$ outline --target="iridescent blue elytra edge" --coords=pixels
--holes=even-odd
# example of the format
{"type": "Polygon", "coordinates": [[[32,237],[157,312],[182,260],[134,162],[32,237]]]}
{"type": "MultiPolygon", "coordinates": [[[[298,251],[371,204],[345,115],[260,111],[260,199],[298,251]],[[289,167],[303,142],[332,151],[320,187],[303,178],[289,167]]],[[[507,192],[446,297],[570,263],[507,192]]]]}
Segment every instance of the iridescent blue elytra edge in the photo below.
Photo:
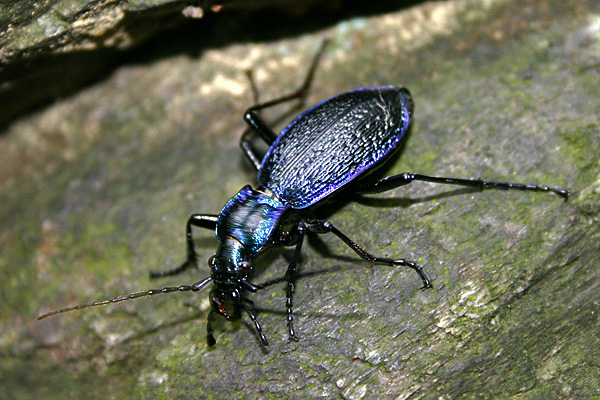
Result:
{"type": "Polygon", "coordinates": [[[308,92],[316,67],[325,47],[325,41],[312,63],[303,85],[292,94],[249,108],[243,117],[250,127],[242,136],[241,147],[258,172],[258,187],[254,189],[248,185],[227,202],[219,214],[193,214],[186,223],[187,259],[180,267],[169,271],[150,273],[154,277],[176,274],[197,263],[192,234],[192,226],[214,230],[219,243],[216,253],[209,260],[212,275],[194,284],[143,291],[111,299],[73,306],[42,315],[38,319],[73,310],[177,291],[198,291],[213,281],[209,296],[211,307],[207,322],[207,339],[210,346],[216,344],[211,325],[216,313],[230,320],[240,319],[243,310],[250,317],[264,346],[268,342],[257,319],[254,305],[246,294],[283,281],[287,283],[286,302],[289,340],[298,340],[293,326],[293,297],[298,274],[298,264],[304,237],[307,232],[319,234],[332,233],[364,259],[372,263],[409,267],[417,272],[425,288],[433,287],[422,267],[411,261],[373,256],[337,229],[332,222],[315,218],[315,211],[323,201],[338,193],[378,193],[406,185],[416,180],[486,189],[491,188],[552,192],[567,200],[569,191],[545,186],[428,176],[410,173],[404,173],[377,180],[371,178],[370,172],[382,165],[400,146],[413,117],[414,104],[408,89],[390,86],[359,89],[340,94],[316,105],[301,114],[277,136],[258,115],[260,110],[296,99],[303,102],[308,92]],[[249,281],[255,256],[274,246],[296,246],[285,276],[258,285],[249,281]],[[251,144],[251,134],[258,134],[270,147],[261,162],[251,144]]]}

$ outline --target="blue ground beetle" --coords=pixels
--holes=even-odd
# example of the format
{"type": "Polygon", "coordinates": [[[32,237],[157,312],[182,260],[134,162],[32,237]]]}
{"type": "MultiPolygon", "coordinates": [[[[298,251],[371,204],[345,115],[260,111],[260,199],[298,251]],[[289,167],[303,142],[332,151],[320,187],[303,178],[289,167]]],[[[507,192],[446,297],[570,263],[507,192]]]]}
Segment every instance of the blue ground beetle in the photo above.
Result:
{"type": "Polygon", "coordinates": [[[263,344],[268,342],[256,317],[256,309],[247,294],[281,281],[287,282],[286,301],[289,340],[298,340],[293,325],[293,299],[302,244],[307,231],[318,234],[332,233],[364,259],[372,263],[409,267],[417,272],[425,289],[433,286],[421,266],[411,261],[374,256],[362,248],[328,221],[316,218],[314,212],[324,201],[339,193],[374,193],[386,191],[417,181],[422,181],[487,189],[492,188],[553,192],[567,200],[569,191],[544,186],[437,177],[406,173],[375,180],[369,174],[385,162],[399,147],[413,118],[414,104],[408,89],[389,86],[358,89],[337,95],[314,106],[301,114],[278,135],[260,118],[260,110],[296,99],[303,101],[307,94],[315,70],[324,48],[325,43],[315,57],[303,84],[295,93],[253,106],[246,111],[244,118],[249,127],[242,136],[240,144],[245,154],[258,172],[258,187],[245,186],[227,202],[219,214],[192,214],[186,223],[187,259],[180,267],[169,271],[150,273],[154,277],[176,274],[197,263],[191,227],[207,228],[215,231],[219,244],[216,252],[209,260],[210,276],[194,284],[150,290],[67,308],[42,315],[38,319],[73,310],[177,291],[199,291],[209,283],[214,283],[209,295],[211,307],[207,322],[207,340],[210,347],[216,343],[211,324],[216,313],[235,321],[245,312],[253,322],[263,344]],[[285,276],[262,284],[255,284],[249,280],[255,257],[272,246],[296,246],[285,276]],[[270,147],[261,161],[251,145],[251,134],[258,134],[270,147]]]}

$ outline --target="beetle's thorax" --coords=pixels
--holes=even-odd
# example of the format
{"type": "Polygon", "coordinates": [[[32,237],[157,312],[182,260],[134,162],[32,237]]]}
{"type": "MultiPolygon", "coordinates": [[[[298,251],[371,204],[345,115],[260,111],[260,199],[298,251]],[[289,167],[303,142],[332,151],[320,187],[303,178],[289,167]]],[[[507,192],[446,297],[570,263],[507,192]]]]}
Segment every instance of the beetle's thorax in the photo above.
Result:
{"type": "Polygon", "coordinates": [[[224,206],[217,220],[216,235],[220,243],[211,265],[214,282],[244,280],[250,271],[249,264],[256,255],[273,244],[273,235],[280,224],[281,218],[289,208],[274,197],[265,192],[255,190],[248,185],[243,188],[232,198],[224,206]]]}

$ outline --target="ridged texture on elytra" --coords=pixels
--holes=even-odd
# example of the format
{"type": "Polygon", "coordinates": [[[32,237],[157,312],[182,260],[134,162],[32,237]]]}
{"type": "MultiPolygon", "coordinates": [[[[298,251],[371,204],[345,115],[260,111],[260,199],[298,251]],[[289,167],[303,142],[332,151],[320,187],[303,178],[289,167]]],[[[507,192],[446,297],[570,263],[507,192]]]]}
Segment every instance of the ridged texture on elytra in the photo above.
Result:
{"type": "Polygon", "coordinates": [[[283,203],[296,209],[309,207],[342,187],[391,153],[400,143],[409,125],[413,104],[409,93],[406,89],[394,87],[380,87],[378,88],[365,88],[341,94],[316,105],[302,114],[282,131],[263,159],[258,177],[260,186],[269,188],[283,203]]]}

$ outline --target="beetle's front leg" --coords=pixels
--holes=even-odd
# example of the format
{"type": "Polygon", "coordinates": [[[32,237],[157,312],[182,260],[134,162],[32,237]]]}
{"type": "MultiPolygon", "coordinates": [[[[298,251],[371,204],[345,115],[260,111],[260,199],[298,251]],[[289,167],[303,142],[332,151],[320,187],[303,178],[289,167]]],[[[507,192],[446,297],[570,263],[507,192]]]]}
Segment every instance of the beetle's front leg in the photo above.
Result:
{"type": "Polygon", "coordinates": [[[340,231],[329,221],[318,220],[306,222],[306,227],[312,231],[319,234],[328,233],[332,233],[339,238],[362,258],[373,263],[380,263],[392,266],[406,266],[415,270],[419,275],[423,283],[422,289],[431,288],[432,286],[431,282],[422,267],[413,262],[402,259],[395,260],[390,258],[378,257],[371,254],[366,251],[356,243],[340,231]]]}
{"type": "Polygon", "coordinates": [[[218,216],[217,215],[201,214],[192,214],[189,218],[186,224],[186,234],[187,254],[186,261],[179,266],[173,269],[165,271],[150,271],[150,277],[152,278],[173,275],[180,273],[192,265],[196,265],[196,254],[194,249],[194,245],[192,233],[192,226],[215,230],[218,216]]]}
{"type": "Polygon", "coordinates": [[[207,343],[209,347],[215,346],[216,342],[216,341],[213,334],[212,323],[214,319],[214,311],[211,309],[209,312],[207,319],[207,326],[206,324],[207,330],[207,343]]]}

